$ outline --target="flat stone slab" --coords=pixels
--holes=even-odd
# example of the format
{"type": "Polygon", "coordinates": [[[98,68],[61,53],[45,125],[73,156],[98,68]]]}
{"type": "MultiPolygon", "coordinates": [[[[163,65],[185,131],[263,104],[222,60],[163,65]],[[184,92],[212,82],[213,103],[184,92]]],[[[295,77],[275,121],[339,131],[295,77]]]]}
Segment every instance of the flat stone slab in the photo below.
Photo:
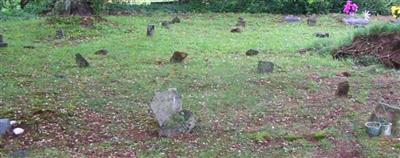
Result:
{"type": "Polygon", "coordinates": [[[183,110],[182,107],[181,95],[178,92],[176,88],[171,88],[166,91],[162,92],[157,92],[153,98],[151,103],[150,104],[150,109],[155,116],[160,127],[163,127],[170,118],[177,113],[183,110]]]}
{"type": "Polygon", "coordinates": [[[301,20],[301,18],[296,16],[290,15],[289,16],[285,16],[284,19],[286,22],[291,23],[300,22],[301,20]]]}
{"type": "Polygon", "coordinates": [[[361,18],[344,18],[343,21],[345,24],[356,26],[364,26],[369,24],[369,21],[365,19],[361,18]]]}
{"type": "Polygon", "coordinates": [[[11,127],[10,120],[8,119],[0,119],[0,136],[6,134],[6,133],[11,127]]]}

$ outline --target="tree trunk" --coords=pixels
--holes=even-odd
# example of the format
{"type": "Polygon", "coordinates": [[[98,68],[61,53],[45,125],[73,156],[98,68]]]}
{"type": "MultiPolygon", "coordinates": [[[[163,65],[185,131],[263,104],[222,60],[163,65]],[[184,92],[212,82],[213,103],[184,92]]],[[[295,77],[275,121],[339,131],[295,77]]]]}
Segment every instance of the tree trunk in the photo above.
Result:
{"type": "Polygon", "coordinates": [[[93,11],[90,0],[59,0],[57,1],[61,1],[62,7],[63,5],[61,12],[58,12],[58,14],[63,15],[74,15],[85,16],[89,16],[93,15],[94,9],[93,11]]]}

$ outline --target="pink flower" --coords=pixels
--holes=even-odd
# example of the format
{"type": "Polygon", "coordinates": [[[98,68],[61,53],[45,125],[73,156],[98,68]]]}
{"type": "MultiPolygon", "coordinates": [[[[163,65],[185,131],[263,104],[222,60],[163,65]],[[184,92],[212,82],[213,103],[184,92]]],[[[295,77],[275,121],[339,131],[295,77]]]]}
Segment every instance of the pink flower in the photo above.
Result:
{"type": "Polygon", "coordinates": [[[349,0],[345,3],[347,4],[344,6],[343,12],[349,15],[353,16],[358,10],[358,6],[355,2],[354,4],[351,0],[349,0]]]}

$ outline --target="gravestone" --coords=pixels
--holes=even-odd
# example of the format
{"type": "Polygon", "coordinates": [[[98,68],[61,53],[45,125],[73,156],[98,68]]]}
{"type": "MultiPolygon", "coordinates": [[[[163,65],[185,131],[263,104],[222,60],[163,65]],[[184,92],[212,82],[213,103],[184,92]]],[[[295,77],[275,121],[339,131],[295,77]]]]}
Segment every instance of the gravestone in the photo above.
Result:
{"type": "Polygon", "coordinates": [[[8,119],[0,119],[0,136],[4,135],[11,127],[10,120],[8,119]]]}
{"type": "Polygon", "coordinates": [[[181,23],[181,19],[178,17],[174,17],[171,22],[173,23],[171,24],[181,23]]]}
{"type": "Polygon", "coordinates": [[[63,29],[59,29],[61,30],[57,30],[56,33],[56,39],[61,39],[65,37],[65,33],[63,29]]]}
{"type": "Polygon", "coordinates": [[[4,42],[3,37],[4,36],[0,35],[0,48],[3,47],[7,47],[8,45],[8,44],[4,42]]]}
{"type": "Polygon", "coordinates": [[[168,29],[170,29],[170,25],[173,23],[169,21],[162,21],[161,24],[162,26],[168,29]]]}
{"type": "Polygon", "coordinates": [[[247,51],[246,54],[248,56],[254,56],[259,54],[260,52],[260,51],[255,49],[251,49],[247,51]]]}
{"type": "Polygon", "coordinates": [[[348,91],[349,93],[350,86],[348,81],[344,81],[339,83],[336,91],[336,95],[340,97],[344,97],[348,96],[348,91]]]}
{"type": "Polygon", "coordinates": [[[35,46],[31,46],[27,45],[29,46],[23,46],[23,48],[28,49],[35,49],[35,46]]]}
{"type": "Polygon", "coordinates": [[[323,38],[329,38],[330,36],[330,34],[328,33],[322,32],[318,32],[314,34],[316,37],[323,38]]]}
{"type": "Polygon", "coordinates": [[[170,57],[170,62],[173,63],[179,63],[183,62],[183,61],[188,55],[187,53],[183,52],[175,51],[171,58],[170,57]]]}
{"type": "Polygon", "coordinates": [[[312,15],[307,18],[307,22],[308,26],[316,26],[317,22],[317,17],[314,15],[312,15]]]}
{"type": "Polygon", "coordinates": [[[181,95],[178,93],[176,88],[171,88],[166,91],[162,92],[157,92],[153,98],[150,107],[151,112],[154,114],[160,127],[163,127],[165,124],[170,118],[170,117],[179,112],[183,110],[182,107],[181,95]]]}
{"type": "Polygon", "coordinates": [[[75,54],[76,63],[80,69],[81,68],[89,67],[89,63],[81,54],[77,53],[78,54],[75,54]]]}
{"type": "Polygon", "coordinates": [[[289,16],[285,16],[284,19],[286,22],[291,23],[300,22],[301,20],[301,18],[296,16],[290,15],[289,16]]]}
{"type": "Polygon", "coordinates": [[[351,17],[349,18],[345,18],[344,17],[343,22],[346,24],[354,26],[365,26],[369,24],[369,20],[367,20],[363,18],[357,18],[351,17]]]}
{"type": "Polygon", "coordinates": [[[147,28],[147,35],[148,37],[152,37],[154,34],[155,29],[155,25],[151,24],[149,24],[147,28]]]}
{"type": "Polygon", "coordinates": [[[238,21],[236,25],[238,27],[245,27],[246,25],[246,20],[245,22],[244,18],[240,17],[239,16],[238,21]]]}
{"type": "Polygon", "coordinates": [[[95,54],[98,55],[108,55],[109,51],[105,49],[101,49],[101,50],[96,51],[95,54]]]}
{"type": "Polygon", "coordinates": [[[258,68],[257,66],[258,73],[272,73],[274,69],[274,63],[267,61],[259,61],[258,64],[258,68]]]}
{"type": "Polygon", "coordinates": [[[182,105],[181,95],[178,93],[176,88],[171,88],[166,91],[162,92],[157,92],[153,98],[150,104],[150,110],[154,115],[157,121],[160,128],[159,135],[167,137],[173,137],[180,134],[189,132],[195,127],[196,121],[195,117],[194,117],[193,113],[187,110],[183,110],[182,105]]]}
{"type": "Polygon", "coordinates": [[[242,29],[238,27],[233,29],[230,31],[233,33],[241,33],[242,31],[242,29]]]}

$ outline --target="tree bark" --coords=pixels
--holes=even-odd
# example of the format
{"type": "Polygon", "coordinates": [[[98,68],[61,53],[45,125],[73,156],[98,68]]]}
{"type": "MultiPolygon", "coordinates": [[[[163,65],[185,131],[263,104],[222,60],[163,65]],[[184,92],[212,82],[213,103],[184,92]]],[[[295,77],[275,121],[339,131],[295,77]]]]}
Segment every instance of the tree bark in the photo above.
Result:
{"type": "Polygon", "coordinates": [[[63,6],[63,11],[59,12],[60,15],[72,15],[85,16],[89,16],[93,15],[94,11],[91,4],[90,0],[58,0],[60,1],[64,1],[62,2],[63,6]]]}

